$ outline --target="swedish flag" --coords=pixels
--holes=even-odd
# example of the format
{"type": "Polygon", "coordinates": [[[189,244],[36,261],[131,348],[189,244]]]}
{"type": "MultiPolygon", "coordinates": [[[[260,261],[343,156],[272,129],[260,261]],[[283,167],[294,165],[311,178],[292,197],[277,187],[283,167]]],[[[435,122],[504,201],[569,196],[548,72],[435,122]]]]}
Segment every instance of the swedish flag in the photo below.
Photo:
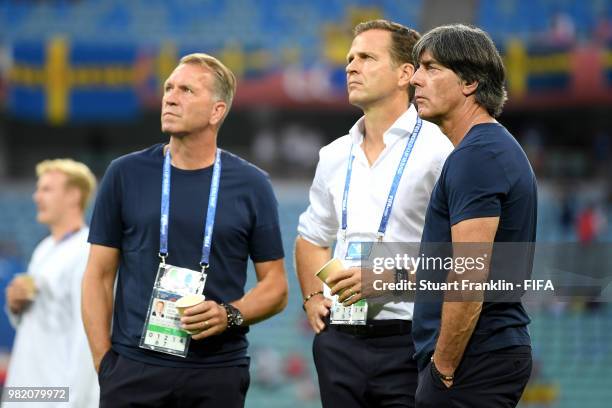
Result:
{"type": "Polygon", "coordinates": [[[138,50],[136,46],[106,46],[70,43],[65,38],[54,38],[45,44],[37,43],[23,43],[15,45],[13,51],[13,65],[9,73],[8,109],[13,115],[28,119],[44,120],[54,124],[61,124],[67,122],[114,120],[128,119],[139,113],[141,104],[139,100],[137,89],[139,82],[137,66],[138,50]]]}

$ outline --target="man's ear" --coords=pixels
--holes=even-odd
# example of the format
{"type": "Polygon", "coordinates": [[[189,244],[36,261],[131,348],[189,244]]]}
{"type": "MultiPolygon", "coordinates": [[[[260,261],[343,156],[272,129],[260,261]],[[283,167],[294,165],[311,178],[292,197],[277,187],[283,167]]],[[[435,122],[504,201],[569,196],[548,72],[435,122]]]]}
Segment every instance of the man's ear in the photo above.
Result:
{"type": "Polygon", "coordinates": [[[467,83],[466,81],[462,81],[462,92],[466,97],[471,95],[475,93],[477,89],[479,84],[478,81],[474,81],[471,83],[467,83]]]}
{"type": "Polygon", "coordinates": [[[82,191],[78,188],[72,185],[67,185],[65,191],[65,195],[70,203],[70,204],[79,206],[80,208],[82,196],[82,191]]]}
{"type": "Polygon", "coordinates": [[[398,82],[399,87],[408,87],[410,84],[410,80],[413,75],[415,71],[415,68],[413,64],[407,63],[405,63],[400,65],[400,74],[398,82]]]}
{"type": "Polygon", "coordinates": [[[224,117],[227,110],[227,104],[222,101],[218,101],[213,104],[210,120],[209,121],[211,125],[216,125],[220,124],[224,117]]]}

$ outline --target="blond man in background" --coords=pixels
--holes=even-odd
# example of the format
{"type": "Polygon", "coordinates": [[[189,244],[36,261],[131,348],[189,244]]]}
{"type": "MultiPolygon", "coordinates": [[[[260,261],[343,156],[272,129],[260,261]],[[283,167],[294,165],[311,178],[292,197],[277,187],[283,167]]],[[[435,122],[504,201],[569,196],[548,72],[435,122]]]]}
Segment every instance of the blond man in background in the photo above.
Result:
{"type": "MultiPolygon", "coordinates": [[[[50,234],[38,244],[32,256],[26,273],[18,275],[11,281],[6,290],[6,311],[16,333],[5,387],[69,387],[68,402],[45,402],[45,407],[97,407],[99,392],[95,370],[88,354],[88,346],[81,318],[81,283],[87,260],[89,246],[87,242],[88,229],[84,220],[84,212],[96,186],[96,180],[88,166],[70,159],[56,159],[40,162],[36,168],[38,180],[33,199],[37,207],[37,221],[49,228],[50,234]]],[[[19,406],[28,406],[20,401],[19,406]]],[[[6,402],[4,406],[13,405],[6,402]]]]}

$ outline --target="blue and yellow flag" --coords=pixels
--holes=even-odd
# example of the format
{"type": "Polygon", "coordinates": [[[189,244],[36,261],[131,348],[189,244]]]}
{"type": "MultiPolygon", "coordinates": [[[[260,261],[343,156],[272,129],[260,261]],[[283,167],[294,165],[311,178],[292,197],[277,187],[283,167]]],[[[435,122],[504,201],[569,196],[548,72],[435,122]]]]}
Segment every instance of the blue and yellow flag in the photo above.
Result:
{"type": "Polygon", "coordinates": [[[140,112],[141,103],[137,89],[142,79],[139,73],[138,50],[136,46],[106,46],[69,43],[65,38],[55,38],[46,43],[24,43],[16,44],[13,49],[13,65],[9,72],[9,89],[7,101],[7,108],[11,114],[25,119],[44,120],[56,125],[68,122],[114,120],[129,119],[140,112]]]}

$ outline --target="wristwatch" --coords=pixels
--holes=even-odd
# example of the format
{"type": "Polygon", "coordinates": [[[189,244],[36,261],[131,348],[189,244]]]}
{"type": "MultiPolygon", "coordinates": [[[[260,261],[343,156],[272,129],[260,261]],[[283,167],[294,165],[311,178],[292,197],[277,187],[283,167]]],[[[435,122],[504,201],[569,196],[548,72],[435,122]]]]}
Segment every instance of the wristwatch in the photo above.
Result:
{"type": "Polygon", "coordinates": [[[400,269],[396,268],[395,271],[395,283],[398,284],[402,284],[402,282],[406,282],[409,280],[408,275],[408,271],[404,269],[400,269]]]}
{"type": "Polygon", "coordinates": [[[242,325],[244,320],[242,315],[240,311],[235,307],[233,305],[229,304],[222,303],[221,305],[225,308],[227,315],[227,329],[229,329],[240,326],[242,325]]]}

